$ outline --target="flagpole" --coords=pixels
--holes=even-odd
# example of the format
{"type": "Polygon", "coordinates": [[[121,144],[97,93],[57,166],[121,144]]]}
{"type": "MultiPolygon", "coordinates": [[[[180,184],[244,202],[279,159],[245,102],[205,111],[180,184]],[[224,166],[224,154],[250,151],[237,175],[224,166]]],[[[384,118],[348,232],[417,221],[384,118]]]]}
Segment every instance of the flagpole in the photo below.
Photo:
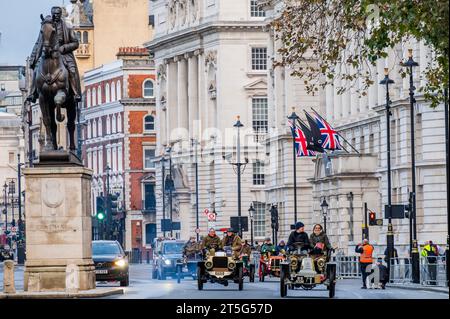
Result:
{"type": "MultiPolygon", "coordinates": [[[[296,159],[297,153],[296,155],[295,140],[295,135],[294,133],[293,140],[293,169],[294,189],[294,224],[298,223],[297,222],[297,186],[296,167],[296,159]]],[[[295,109],[293,106],[292,110],[292,114],[287,118],[292,121],[293,121],[294,129],[295,131],[296,124],[295,120],[299,120],[299,116],[295,113],[295,109]]]]}
{"type": "MultiPolygon", "coordinates": [[[[337,131],[336,132],[340,138],[341,137],[356,153],[360,154],[360,152],[350,143],[337,131]]],[[[322,120],[326,121],[320,114],[311,107],[311,108],[317,116],[318,115],[322,120]]],[[[344,149],[345,151],[345,148],[344,149]]]]}

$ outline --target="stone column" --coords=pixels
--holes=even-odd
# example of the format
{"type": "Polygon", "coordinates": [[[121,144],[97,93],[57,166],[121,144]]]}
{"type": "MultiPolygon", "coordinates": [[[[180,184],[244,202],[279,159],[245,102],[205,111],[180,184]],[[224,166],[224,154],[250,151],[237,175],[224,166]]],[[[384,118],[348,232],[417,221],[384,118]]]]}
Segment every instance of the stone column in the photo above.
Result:
{"type": "Polygon", "coordinates": [[[5,260],[3,268],[4,268],[3,277],[3,292],[6,294],[12,294],[16,292],[15,288],[14,275],[14,261],[12,260],[5,260]]]}
{"type": "Polygon", "coordinates": [[[334,86],[334,120],[337,121],[341,119],[341,115],[342,111],[341,106],[342,108],[342,95],[338,94],[338,89],[340,88],[341,84],[341,79],[339,78],[334,81],[335,85],[334,86]]]}
{"type": "Polygon", "coordinates": [[[91,248],[92,236],[90,205],[92,170],[79,166],[68,164],[59,164],[55,165],[39,166],[24,169],[26,194],[25,203],[27,222],[26,232],[27,244],[27,260],[25,264],[24,281],[24,290],[33,292],[46,291],[66,291],[66,265],[72,265],[78,267],[78,282],[77,286],[79,290],[95,289],[95,267],[92,260],[92,252],[91,248]]]}
{"type": "Polygon", "coordinates": [[[199,81],[198,74],[198,57],[199,51],[197,50],[193,56],[189,57],[188,64],[188,78],[189,76],[188,85],[188,104],[189,124],[188,129],[191,136],[196,137],[201,132],[194,132],[194,124],[193,126],[195,120],[199,120],[199,110],[198,87],[199,87],[198,82],[199,81]]]}
{"type": "Polygon", "coordinates": [[[177,86],[178,80],[177,63],[178,59],[176,57],[173,62],[171,60],[168,64],[168,69],[167,74],[168,72],[167,87],[167,111],[166,109],[167,115],[167,135],[169,143],[175,139],[171,131],[177,126],[177,114],[178,92],[178,84],[177,86]]]}
{"type": "Polygon", "coordinates": [[[368,105],[369,111],[371,110],[377,105],[378,91],[379,84],[378,79],[376,66],[369,65],[369,70],[371,73],[371,77],[374,82],[369,88],[368,91],[368,105]]]}
{"type": "Polygon", "coordinates": [[[177,106],[178,114],[178,128],[183,128],[188,129],[188,123],[189,119],[188,110],[188,84],[187,73],[188,71],[187,66],[187,62],[186,57],[182,56],[178,58],[178,74],[177,81],[178,101],[177,106]]]}

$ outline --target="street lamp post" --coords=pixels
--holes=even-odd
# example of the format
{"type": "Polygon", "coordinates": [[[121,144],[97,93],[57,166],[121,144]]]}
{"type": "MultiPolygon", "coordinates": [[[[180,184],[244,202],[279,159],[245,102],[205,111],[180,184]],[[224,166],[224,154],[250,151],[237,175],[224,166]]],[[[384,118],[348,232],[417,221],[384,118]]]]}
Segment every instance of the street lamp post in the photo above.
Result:
{"type": "MultiPolygon", "coordinates": [[[[162,159],[162,218],[165,222],[165,219],[166,205],[165,200],[165,191],[166,193],[165,186],[165,154],[163,154],[162,159]]],[[[163,229],[163,233],[164,239],[166,236],[166,232],[164,227],[163,229]]],[[[165,225],[160,225],[163,226],[165,225]]]]}
{"type": "Polygon", "coordinates": [[[110,217],[111,213],[110,211],[109,192],[110,194],[109,185],[109,173],[111,169],[108,163],[105,169],[106,177],[106,181],[104,191],[104,203],[106,214],[106,221],[102,226],[102,231],[104,239],[108,240],[110,235],[110,228],[109,230],[110,222],[110,217]]]}
{"type": "MultiPolygon", "coordinates": [[[[295,143],[295,139],[293,136],[293,170],[294,190],[294,225],[297,221],[297,186],[296,167],[296,155],[297,157],[295,143]]],[[[291,120],[293,125],[296,126],[296,122],[299,118],[299,117],[295,112],[295,108],[292,108],[292,114],[287,119],[291,120]]]]}
{"type": "Polygon", "coordinates": [[[11,180],[9,183],[9,193],[11,197],[11,207],[12,217],[11,221],[12,227],[15,227],[14,209],[14,202],[15,188],[15,184],[14,180],[11,180]]]}
{"type": "Polygon", "coordinates": [[[8,204],[7,192],[8,186],[6,182],[5,183],[3,186],[4,196],[4,205],[5,223],[5,234],[7,237],[8,233],[8,212],[7,208],[8,204]]]}
{"type": "Polygon", "coordinates": [[[408,60],[404,63],[402,63],[402,66],[408,68],[409,72],[409,86],[410,108],[410,124],[411,166],[412,182],[411,205],[411,218],[413,222],[413,240],[411,253],[412,263],[412,275],[413,283],[420,283],[419,255],[417,239],[417,229],[416,206],[416,182],[415,159],[415,123],[414,104],[416,101],[414,97],[414,93],[415,89],[413,79],[413,68],[418,66],[418,63],[413,60],[412,49],[408,49],[408,60]]]}
{"type": "Polygon", "coordinates": [[[238,195],[238,232],[240,237],[242,238],[242,234],[241,215],[241,166],[242,164],[240,160],[240,128],[244,126],[241,122],[240,120],[240,116],[237,116],[237,121],[233,126],[237,128],[237,164],[236,162],[237,168],[237,183],[238,191],[237,189],[238,195]]]}
{"type": "Polygon", "coordinates": [[[325,197],[324,197],[322,202],[320,206],[321,208],[322,213],[324,222],[324,231],[326,234],[327,230],[326,221],[327,221],[328,209],[329,206],[327,202],[326,201],[325,197]]]}
{"type": "Polygon", "coordinates": [[[447,240],[445,260],[446,260],[446,274],[447,286],[449,285],[450,263],[450,238],[449,234],[450,230],[450,165],[449,142],[449,119],[448,88],[444,88],[444,109],[445,131],[446,158],[446,168],[447,190],[447,240]]]}
{"type": "Polygon", "coordinates": [[[254,239],[253,226],[254,216],[255,210],[253,206],[253,202],[252,204],[251,202],[250,207],[248,210],[250,219],[251,227],[251,246],[254,247],[254,239]]]}
{"type": "Polygon", "coordinates": [[[21,176],[21,167],[25,165],[24,163],[21,163],[20,158],[20,154],[19,152],[17,156],[18,158],[18,212],[19,216],[18,223],[18,227],[19,241],[17,247],[17,261],[19,265],[20,265],[24,264],[25,258],[25,253],[24,230],[24,222],[22,218],[22,199],[21,176]]]}
{"type": "Polygon", "coordinates": [[[197,243],[199,240],[199,231],[198,233],[199,225],[199,193],[198,174],[198,154],[197,149],[198,141],[192,138],[192,142],[195,143],[195,175],[196,203],[196,237],[197,243]]]}
{"type": "Polygon", "coordinates": [[[387,241],[388,263],[387,261],[388,274],[390,274],[390,261],[393,256],[394,246],[394,240],[391,211],[392,206],[391,183],[391,169],[390,136],[390,117],[391,115],[390,108],[389,85],[395,82],[389,78],[388,68],[384,68],[385,78],[379,83],[386,86],[386,124],[387,146],[387,169],[388,191],[388,224],[387,241]]]}

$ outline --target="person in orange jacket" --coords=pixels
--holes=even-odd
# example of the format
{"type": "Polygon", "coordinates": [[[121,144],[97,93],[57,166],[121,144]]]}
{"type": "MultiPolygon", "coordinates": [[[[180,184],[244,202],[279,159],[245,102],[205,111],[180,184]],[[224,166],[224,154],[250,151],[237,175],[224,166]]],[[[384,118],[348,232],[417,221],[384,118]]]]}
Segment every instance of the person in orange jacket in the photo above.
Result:
{"type": "Polygon", "coordinates": [[[362,289],[367,289],[366,283],[366,279],[368,275],[368,272],[366,272],[367,266],[371,265],[373,263],[373,259],[372,255],[374,250],[374,246],[370,245],[368,239],[364,239],[362,245],[361,243],[356,246],[355,251],[356,253],[360,253],[361,254],[359,259],[360,263],[360,268],[362,275],[363,284],[362,289]]]}

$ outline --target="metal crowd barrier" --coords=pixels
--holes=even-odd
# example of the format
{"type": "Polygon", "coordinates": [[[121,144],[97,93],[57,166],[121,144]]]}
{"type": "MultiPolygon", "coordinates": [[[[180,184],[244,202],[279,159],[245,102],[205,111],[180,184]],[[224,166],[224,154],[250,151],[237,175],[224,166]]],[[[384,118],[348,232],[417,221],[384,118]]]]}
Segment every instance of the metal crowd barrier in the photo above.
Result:
{"type": "Polygon", "coordinates": [[[359,256],[352,256],[336,255],[331,257],[331,261],[336,263],[336,273],[338,279],[349,278],[360,278],[362,275],[360,271],[359,260],[359,256]]]}
{"type": "MultiPolygon", "coordinates": [[[[422,257],[420,259],[420,284],[426,286],[438,286],[445,287],[447,286],[446,273],[446,265],[445,256],[437,256],[432,258],[422,257]]],[[[390,281],[393,283],[412,283],[412,269],[411,258],[392,258],[390,262],[390,281]]]]}

